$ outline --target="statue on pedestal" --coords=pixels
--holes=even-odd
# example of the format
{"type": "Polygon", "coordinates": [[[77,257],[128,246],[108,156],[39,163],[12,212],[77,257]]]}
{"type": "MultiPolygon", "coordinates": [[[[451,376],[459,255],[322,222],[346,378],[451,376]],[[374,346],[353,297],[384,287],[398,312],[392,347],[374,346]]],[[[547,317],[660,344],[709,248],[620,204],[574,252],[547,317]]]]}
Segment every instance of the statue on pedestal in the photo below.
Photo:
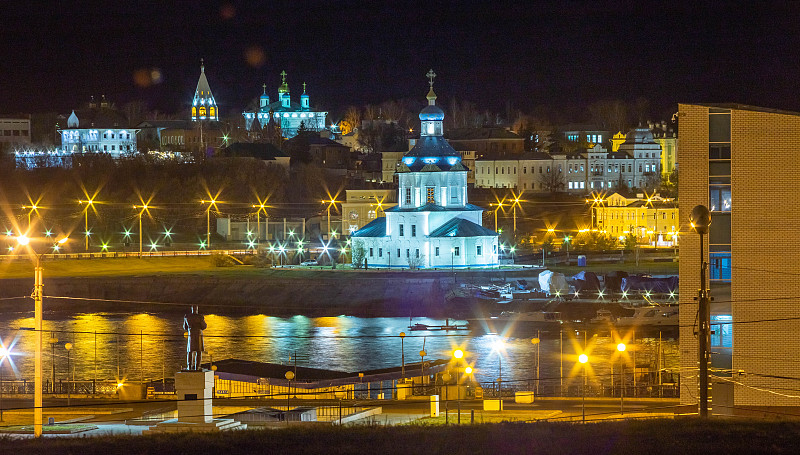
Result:
{"type": "Polygon", "coordinates": [[[198,371],[202,362],[202,353],[204,349],[203,332],[207,327],[205,320],[203,315],[199,313],[199,306],[191,306],[191,313],[184,316],[183,328],[188,332],[187,357],[187,363],[186,370],[193,371],[198,371]]]}

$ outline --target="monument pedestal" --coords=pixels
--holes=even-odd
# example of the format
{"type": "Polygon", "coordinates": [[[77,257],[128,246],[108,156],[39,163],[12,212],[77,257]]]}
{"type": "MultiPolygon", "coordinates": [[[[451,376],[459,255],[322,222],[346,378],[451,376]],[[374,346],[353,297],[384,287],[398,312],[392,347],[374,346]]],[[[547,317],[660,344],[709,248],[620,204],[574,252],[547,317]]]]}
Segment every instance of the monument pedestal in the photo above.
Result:
{"type": "Polygon", "coordinates": [[[175,374],[175,386],[177,401],[177,420],[171,420],[162,422],[143,433],[160,432],[209,432],[240,429],[246,429],[247,425],[231,419],[213,419],[212,394],[214,383],[214,372],[209,370],[189,371],[183,370],[175,374]]]}

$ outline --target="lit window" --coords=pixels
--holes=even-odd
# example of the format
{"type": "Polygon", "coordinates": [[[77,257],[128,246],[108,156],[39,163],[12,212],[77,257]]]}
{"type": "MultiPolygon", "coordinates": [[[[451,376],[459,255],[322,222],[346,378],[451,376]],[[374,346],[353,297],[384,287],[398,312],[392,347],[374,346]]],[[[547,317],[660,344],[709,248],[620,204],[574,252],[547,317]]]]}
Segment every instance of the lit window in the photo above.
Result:
{"type": "Polygon", "coordinates": [[[426,199],[427,203],[431,203],[431,204],[435,203],[435,188],[433,187],[427,187],[426,192],[427,197],[426,199]]]}

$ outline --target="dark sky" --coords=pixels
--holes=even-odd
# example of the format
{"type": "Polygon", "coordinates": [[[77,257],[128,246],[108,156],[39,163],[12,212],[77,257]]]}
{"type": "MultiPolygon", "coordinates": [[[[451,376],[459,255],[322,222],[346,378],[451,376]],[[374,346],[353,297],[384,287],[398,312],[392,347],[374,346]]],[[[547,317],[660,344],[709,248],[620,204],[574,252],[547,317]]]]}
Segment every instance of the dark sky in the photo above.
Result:
{"type": "Polygon", "coordinates": [[[292,94],[298,96],[305,80],[312,102],[330,110],[400,98],[424,98],[427,86],[424,74],[431,67],[437,72],[436,91],[444,102],[453,97],[500,111],[509,102],[525,111],[541,104],[560,110],[607,98],[648,98],[655,112],[669,111],[676,102],[738,102],[800,111],[800,33],[798,4],[764,3],[743,8],[740,2],[707,2],[698,7],[676,2],[505,2],[435,1],[405,3],[384,1],[255,2],[211,0],[207,1],[111,2],[6,2],[0,17],[0,113],[55,111],[66,112],[86,102],[90,95],[104,94],[117,105],[140,98],[152,108],[175,113],[188,106],[197,81],[200,57],[205,58],[208,78],[223,113],[238,112],[266,86],[274,98],[282,69],[287,71],[292,94]],[[162,73],[160,82],[147,86],[133,79],[138,69],[145,75],[155,68],[162,73]]]}

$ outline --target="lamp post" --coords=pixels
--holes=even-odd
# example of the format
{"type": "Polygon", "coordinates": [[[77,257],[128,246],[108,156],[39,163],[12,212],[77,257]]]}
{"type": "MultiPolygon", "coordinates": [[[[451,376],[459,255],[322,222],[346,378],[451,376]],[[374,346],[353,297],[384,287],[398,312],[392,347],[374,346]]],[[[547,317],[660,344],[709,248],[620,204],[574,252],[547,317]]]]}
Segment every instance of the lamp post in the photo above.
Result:
{"type": "Polygon", "coordinates": [[[498,207],[494,210],[494,222],[495,232],[499,231],[498,230],[498,217],[497,213],[499,209],[505,205],[501,202],[497,202],[499,203],[493,203],[489,205],[498,207]]]}
{"type": "Polygon", "coordinates": [[[263,210],[266,216],[266,206],[262,203],[259,200],[259,205],[255,205],[251,206],[254,208],[258,208],[257,213],[257,232],[256,239],[258,243],[260,240],[260,236],[261,232],[260,227],[260,214],[263,210]]]}
{"type": "MultiPolygon", "coordinates": [[[[625,379],[624,374],[624,359],[622,355],[620,355],[620,378],[619,382],[620,386],[620,413],[624,415],[623,399],[624,401],[624,390],[625,388],[624,383],[625,379]]],[[[617,345],[617,349],[621,354],[625,352],[627,346],[621,342],[617,345]]]]}
{"type": "Polygon", "coordinates": [[[328,204],[326,208],[327,214],[327,231],[328,237],[330,240],[331,236],[331,230],[330,211],[331,205],[333,205],[340,202],[335,199],[329,200],[322,200],[323,204],[327,203],[328,204]]]}
{"type": "Polygon", "coordinates": [[[699,371],[698,375],[699,397],[699,414],[701,418],[707,418],[709,409],[709,379],[708,374],[710,359],[710,325],[709,290],[706,284],[706,269],[708,265],[705,260],[704,241],[704,235],[708,233],[711,222],[711,216],[708,208],[702,205],[696,205],[690,215],[691,228],[700,235],[700,286],[698,300],[698,355],[699,371]]]}
{"type": "Polygon", "coordinates": [[[454,271],[454,256],[455,248],[451,248],[451,271],[454,271]]]}
{"type": "Polygon", "coordinates": [[[79,204],[87,204],[84,211],[85,217],[85,251],[89,251],[89,241],[88,218],[88,214],[90,207],[93,207],[94,199],[90,199],[88,200],[79,200],[79,204]]]}
{"type": "Polygon", "coordinates": [[[588,356],[585,354],[581,354],[579,357],[579,361],[583,366],[583,376],[582,399],[582,422],[585,423],[585,400],[586,396],[587,376],[587,370],[588,356]]]}
{"type": "Polygon", "coordinates": [[[288,426],[289,420],[290,401],[291,391],[291,380],[295,378],[295,374],[291,369],[285,373],[285,377],[288,381],[287,390],[287,410],[285,415],[287,424],[288,426]]]}
{"type": "Polygon", "coordinates": [[[206,245],[209,250],[211,246],[210,237],[210,211],[212,207],[216,207],[216,199],[212,199],[208,200],[202,200],[200,204],[208,204],[207,211],[206,209],[207,215],[207,222],[206,245]]]}
{"type": "Polygon", "coordinates": [[[461,417],[460,400],[460,391],[461,385],[460,369],[458,364],[460,360],[464,358],[464,352],[460,349],[456,349],[453,353],[453,357],[456,363],[456,382],[457,404],[457,409],[458,413],[457,422],[459,425],[461,422],[460,415],[461,417]]]}
{"type": "Polygon", "coordinates": [[[564,238],[564,244],[566,244],[567,264],[569,267],[570,263],[570,254],[569,250],[570,242],[570,237],[567,235],[565,235],[564,238]]]}
{"type": "Polygon", "coordinates": [[[537,330],[537,337],[531,340],[532,344],[536,345],[536,375],[535,392],[535,396],[538,396],[539,383],[540,373],[540,347],[541,343],[540,336],[540,331],[537,330]]]}
{"type": "Polygon", "coordinates": [[[502,351],[505,347],[504,339],[499,338],[494,341],[493,346],[493,350],[497,352],[498,356],[498,377],[497,381],[498,387],[498,396],[502,401],[502,351]]]}
{"type": "Polygon", "coordinates": [[[141,258],[142,252],[142,217],[143,213],[147,211],[149,207],[146,203],[138,206],[134,205],[134,209],[141,209],[138,214],[139,234],[139,255],[141,258]]]}
{"type": "Polygon", "coordinates": [[[22,206],[23,209],[29,209],[28,214],[27,212],[28,223],[27,227],[29,232],[31,225],[31,217],[32,213],[37,211],[39,207],[35,204],[31,204],[33,205],[26,206],[22,206]]]}
{"type": "Polygon", "coordinates": [[[399,337],[400,335],[401,343],[401,376],[404,380],[405,378],[405,372],[404,351],[404,339],[406,335],[405,332],[400,332],[399,337]]]}
{"type": "Polygon", "coordinates": [[[70,356],[71,350],[73,346],[72,343],[67,342],[64,346],[67,352],[67,407],[71,406],[70,381],[70,356]]]}
{"type": "MultiPolygon", "coordinates": [[[[34,376],[34,437],[39,438],[42,434],[43,377],[42,364],[42,331],[43,309],[42,301],[43,295],[43,268],[41,264],[41,256],[34,253],[35,261],[35,267],[34,271],[35,279],[35,284],[33,293],[35,318],[34,325],[35,337],[34,376]]],[[[27,247],[30,243],[31,239],[24,235],[17,237],[17,241],[20,246],[27,247]]],[[[67,236],[56,242],[56,245],[63,245],[67,240],[67,236]]]]}

